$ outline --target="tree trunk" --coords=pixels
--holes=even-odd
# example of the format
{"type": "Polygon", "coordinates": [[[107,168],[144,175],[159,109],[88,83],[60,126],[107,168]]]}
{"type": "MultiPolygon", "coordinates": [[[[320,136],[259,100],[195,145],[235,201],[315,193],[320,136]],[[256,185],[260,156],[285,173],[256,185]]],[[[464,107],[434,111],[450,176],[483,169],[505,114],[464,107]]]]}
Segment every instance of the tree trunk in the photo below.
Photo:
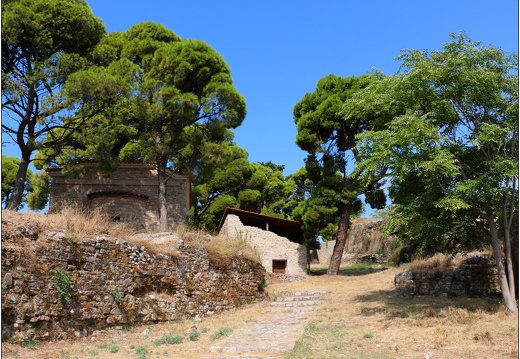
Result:
{"type": "MultiPolygon", "coordinates": [[[[505,198],[502,201],[502,210],[503,226],[505,245],[506,262],[507,268],[507,273],[510,290],[510,294],[513,299],[516,299],[518,290],[515,279],[518,274],[518,249],[513,240],[514,236],[513,231],[513,220],[515,212],[514,200],[509,207],[508,202],[505,198]]],[[[517,243],[518,238],[516,238],[517,243]]]]}
{"type": "Polygon", "coordinates": [[[517,313],[516,303],[515,298],[510,296],[510,288],[507,277],[503,262],[502,257],[499,238],[497,229],[493,214],[491,210],[487,210],[486,214],[491,236],[492,245],[497,268],[500,286],[505,306],[506,306],[507,314],[512,315],[517,313]]]}
{"type": "MultiPolygon", "coordinates": [[[[505,251],[506,261],[507,275],[510,295],[514,300],[515,296],[515,278],[514,274],[512,258],[511,244],[510,227],[504,227],[504,231],[505,251]]],[[[504,220],[505,225],[507,221],[504,220]]]]}
{"type": "Polygon", "coordinates": [[[20,207],[25,189],[25,185],[29,163],[30,163],[30,152],[27,156],[22,154],[22,156],[14,185],[12,191],[11,196],[9,199],[9,203],[7,207],[8,210],[13,210],[18,211],[20,207]]]}
{"type": "Polygon", "coordinates": [[[167,183],[168,177],[166,174],[166,165],[165,161],[161,159],[158,164],[157,168],[158,172],[158,189],[159,223],[159,231],[168,231],[168,223],[167,200],[167,183]]]}
{"type": "Polygon", "coordinates": [[[329,275],[337,275],[339,271],[344,250],[346,243],[348,231],[350,223],[351,205],[342,205],[340,208],[340,217],[338,226],[338,230],[336,236],[336,241],[330,261],[329,267],[327,273],[329,275]]]}
{"type": "MultiPolygon", "coordinates": [[[[512,227],[511,232],[511,247],[513,267],[513,272],[514,278],[518,279],[519,277],[519,242],[518,225],[517,223],[512,227]]],[[[518,299],[519,297],[519,287],[517,284],[515,287],[515,298],[518,299]]]]}

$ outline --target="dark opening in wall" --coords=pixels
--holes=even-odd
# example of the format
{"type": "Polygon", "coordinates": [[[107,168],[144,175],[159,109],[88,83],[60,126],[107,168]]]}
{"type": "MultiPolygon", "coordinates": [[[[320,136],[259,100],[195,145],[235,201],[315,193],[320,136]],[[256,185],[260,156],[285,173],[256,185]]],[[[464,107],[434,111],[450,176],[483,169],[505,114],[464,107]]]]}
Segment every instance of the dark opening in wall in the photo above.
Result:
{"type": "Polygon", "coordinates": [[[272,261],[273,269],[273,273],[278,274],[286,274],[287,260],[274,260],[272,261]]]}

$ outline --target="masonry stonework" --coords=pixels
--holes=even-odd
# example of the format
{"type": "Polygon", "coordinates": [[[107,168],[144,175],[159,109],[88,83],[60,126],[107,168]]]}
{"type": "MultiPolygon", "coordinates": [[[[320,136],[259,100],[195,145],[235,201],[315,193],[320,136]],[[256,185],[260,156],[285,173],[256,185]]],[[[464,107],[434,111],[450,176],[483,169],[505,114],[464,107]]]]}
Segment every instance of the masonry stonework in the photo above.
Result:
{"type": "Polygon", "coordinates": [[[263,288],[266,272],[260,264],[241,256],[232,258],[226,263],[212,263],[206,249],[187,245],[181,240],[171,240],[178,252],[176,257],[150,252],[144,247],[137,247],[124,240],[101,237],[86,238],[73,243],[67,240],[65,233],[44,231],[36,226],[25,224],[23,228],[18,228],[2,218],[2,328],[2,340],[24,341],[61,339],[85,336],[108,327],[169,321],[233,309],[240,305],[264,298],[263,288]],[[69,287],[57,281],[57,273],[70,279],[69,287]],[[60,299],[59,287],[68,294],[60,299]]]}
{"type": "Polygon", "coordinates": [[[458,268],[448,269],[438,269],[434,268],[417,271],[406,271],[395,276],[395,287],[398,293],[405,296],[424,295],[444,295],[464,297],[468,297],[485,296],[500,293],[500,287],[498,281],[498,276],[496,266],[491,256],[478,254],[470,254],[461,264],[458,268]]]}
{"type": "Polygon", "coordinates": [[[285,261],[286,265],[285,270],[286,275],[302,276],[306,275],[307,261],[307,251],[304,245],[292,242],[286,238],[265,230],[256,227],[243,225],[238,216],[233,214],[228,214],[220,230],[220,234],[227,236],[228,239],[243,240],[247,240],[251,247],[257,251],[261,258],[262,265],[268,273],[273,273],[273,261],[285,261]]]}
{"type": "MultiPolygon", "coordinates": [[[[73,178],[67,177],[58,170],[47,170],[52,179],[49,212],[55,212],[65,206],[79,206],[88,210],[99,209],[113,220],[130,223],[138,228],[151,229],[158,227],[159,220],[157,194],[158,190],[157,170],[152,166],[133,164],[123,164],[110,177],[106,177],[92,164],[85,164],[85,174],[80,178],[73,178]]],[[[189,197],[190,186],[188,180],[184,177],[173,174],[167,183],[167,201],[168,221],[170,225],[185,223],[187,210],[189,206],[189,197]]]]}

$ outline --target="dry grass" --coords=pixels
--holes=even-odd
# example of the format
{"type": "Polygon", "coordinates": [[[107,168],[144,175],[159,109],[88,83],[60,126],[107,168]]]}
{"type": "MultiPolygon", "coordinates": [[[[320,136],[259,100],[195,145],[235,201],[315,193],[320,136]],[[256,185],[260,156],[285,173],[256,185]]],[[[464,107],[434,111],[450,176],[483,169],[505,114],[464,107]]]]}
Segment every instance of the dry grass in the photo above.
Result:
{"type": "Polygon", "coordinates": [[[99,211],[89,211],[73,208],[64,208],[60,213],[46,214],[24,213],[2,210],[2,223],[9,227],[9,232],[14,233],[11,237],[11,242],[18,239],[23,242],[23,238],[27,233],[27,228],[32,228],[38,237],[48,231],[55,232],[65,232],[68,241],[76,242],[83,238],[102,236],[127,240],[130,244],[139,247],[145,247],[147,251],[153,254],[161,253],[169,256],[178,257],[182,255],[178,248],[181,241],[189,245],[197,247],[204,247],[208,250],[212,263],[221,264],[236,256],[244,256],[260,263],[259,255],[243,240],[229,240],[223,237],[211,237],[205,231],[191,229],[184,225],[176,226],[169,234],[138,233],[125,223],[114,223],[99,211]]]}
{"type": "Polygon", "coordinates": [[[210,241],[205,243],[205,246],[208,251],[210,262],[216,265],[223,264],[231,258],[237,256],[243,256],[259,263],[261,262],[260,257],[257,252],[248,245],[246,241],[237,239],[233,240],[223,236],[218,236],[210,241]]]}
{"type": "Polygon", "coordinates": [[[425,259],[420,259],[414,260],[410,263],[409,268],[410,271],[423,271],[431,269],[444,269],[457,268],[461,263],[463,259],[462,256],[451,257],[441,253],[438,253],[433,256],[425,259]]]}
{"type": "Polygon", "coordinates": [[[29,223],[36,224],[39,228],[40,235],[46,231],[65,232],[67,236],[79,239],[99,235],[115,238],[126,238],[134,233],[132,228],[126,224],[122,223],[114,223],[100,212],[96,210],[85,212],[87,211],[75,208],[65,208],[59,213],[46,214],[26,213],[19,213],[14,211],[2,210],[2,222],[9,222],[12,227],[24,227],[29,223]]]}
{"type": "Polygon", "coordinates": [[[321,312],[314,315],[309,326],[289,358],[423,358],[428,351],[437,358],[518,358],[518,316],[507,316],[499,298],[460,298],[423,296],[409,297],[401,297],[395,293],[393,279],[403,269],[391,268],[376,273],[367,271],[363,274],[356,270],[357,276],[349,276],[344,270],[344,276],[333,277],[321,276],[314,278],[321,281],[320,288],[324,288],[332,292],[326,298],[325,306],[321,312]]]}

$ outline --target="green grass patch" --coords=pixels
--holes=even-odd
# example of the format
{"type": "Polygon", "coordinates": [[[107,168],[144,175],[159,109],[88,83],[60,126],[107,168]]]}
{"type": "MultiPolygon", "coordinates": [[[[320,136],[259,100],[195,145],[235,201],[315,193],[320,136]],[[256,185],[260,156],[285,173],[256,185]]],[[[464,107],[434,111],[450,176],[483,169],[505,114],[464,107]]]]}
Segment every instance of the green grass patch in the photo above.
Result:
{"type": "Polygon", "coordinates": [[[135,351],[138,359],[146,359],[149,353],[146,347],[140,346],[136,348],[135,351]]]}
{"type": "Polygon", "coordinates": [[[232,329],[228,328],[220,328],[217,332],[212,335],[211,334],[211,339],[215,340],[221,338],[221,337],[229,335],[232,331],[232,329]]]}
{"type": "Polygon", "coordinates": [[[161,338],[153,341],[153,343],[156,347],[157,346],[165,344],[169,344],[171,345],[178,344],[182,343],[182,339],[183,340],[181,336],[174,336],[170,334],[164,334],[161,338]]]}
{"type": "Polygon", "coordinates": [[[36,339],[32,340],[26,340],[22,341],[21,346],[24,348],[34,348],[40,345],[41,345],[41,341],[36,339]]]}
{"type": "Polygon", "coordinates": [[[115,345],[111,343],[104,343],[97,346],[101,349],[106,349],[111,353],[117,353],[119,350],[119,348],[115,345]]]}

